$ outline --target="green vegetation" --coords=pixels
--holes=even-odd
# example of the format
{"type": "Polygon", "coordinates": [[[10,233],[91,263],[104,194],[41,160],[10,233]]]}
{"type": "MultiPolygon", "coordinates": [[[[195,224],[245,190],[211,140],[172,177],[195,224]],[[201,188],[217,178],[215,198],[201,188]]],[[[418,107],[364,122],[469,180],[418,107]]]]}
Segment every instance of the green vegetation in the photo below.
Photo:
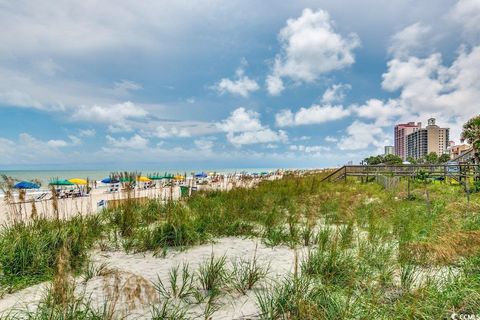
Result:
{"type": "Polygon", "coordinates": [[[249,259],[242,257],[230,262],[223,256],[212,256],[196,269],[184,265],[171,269],[168,283],[156,282],[155,288],[159,298],[152,306],[153,318],[158,319],[209,318],[221,308],[222,296],[249,294],[256,297],[260,319],[413,319],[448,319],[452,313],[477,314],[480,310],[480,194],[472,194],[468,200],[462,186],[425,179],[402,180],[393,190],[385,190],[376,183],[363,183],[353,179],[343,183],[321,183],[322,174],[307,174],[303,176],[289,175],[278,181],[264,181],[254,189],[235,189],[228,192],[201,192],[177,202],[162,203],[156,200],[141,203],[131,199],[97,215],[69,220],[23,222],[3,229],[0,235],[0,282],[4,291],[10,291],[46,280],[52,280],[54,289],[37,312],[27,316],[32,319],[106,319],[112,312],[92,309],[88,300],[72,297],[65,282],[65,268],[70,274],[95,273],[88,266],[88,250],[95,247],[118,248],[134,252],[153,251],[160,256],[173,248],[182,249],[225,236],[257,237],[269,246],[288,245],[296,254],[295,272],[276,282],[268,278],[268,265],[259,264],[256,253],[249,259]],[[189,313],[188,306],[201,306],[201,315],[189,313]]]}
{"type": "Polygon", "coordinates": [[[476,164],[480,164],[480,115],[472,118],[464,124],[463,129],[461,136],[461,141],[469,143],[473,147],[474,151],[474,159],[476,164]]]}
{"type": "Polygon", "coordinates": [[[391,154],[386,154],[388,155],[383,155],[371,156],[367,158],[365,158],[362,162],[367,165],[373,165],[384,164],[393,165],[398,164],[402,164],[402,160],[399,156],[391,154]]]}

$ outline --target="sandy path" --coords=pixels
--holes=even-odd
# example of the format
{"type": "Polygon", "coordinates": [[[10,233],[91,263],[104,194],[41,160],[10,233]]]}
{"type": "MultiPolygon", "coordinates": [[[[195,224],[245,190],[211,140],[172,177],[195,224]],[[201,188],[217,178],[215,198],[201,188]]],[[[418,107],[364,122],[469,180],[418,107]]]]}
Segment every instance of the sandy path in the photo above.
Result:
{"type": "MultiPolygon", "coordinates": [[[[197,246],[184,251],[169,251],[165,258],[154,257],[152,253],[138,254],[127,254],[123,252],[94,252],[91,257],[95,265],[107,264],[109,270],[116,270],[122,279],[120,282],[124,285],[128,278],[133,276],[146,284],[145,289],[150,286],[160,278],[164,283],[168,283],[168,274],[171,268],[184,263],[188,263],[192,270],[197,270],[199,265],[210,257],[212,253],[217,257],[225,255],[228,263],[233,259],[241,257],[246,258],[252,258],[256,248],[259,263],[265,265],[270,264],[269,279],[279,279],[288,273],[293,271],[294,259],[294,251],[286,247],[279,247],[269,248],[262,244],[259,239],[244,239],[231,237],[218,239],[213,243],[197,246]]],[[[213,319],[239,319],[254,315],[258,312],[255,301],[255,296],[252,291],[245,296],[232,292],[221,298],[223,306],[213,315],[213,319]]],[[[0,302],[0,315],[13,308],[21,308],[27,306],[30,310],[34,310],[36,305],[40,300],[45,291],[46,284],[40,284],[6,296],[0,302]]],[[[89,280],[85,288],[87,295],[91,297],[93,304],[100,308],[104,307],[106,280],[104,276],[97,276],[89,280]]],[[[150,319],[150,307],[143,300],[131,309],[120,297],[116,306],[120,311],[128,309],[131,314],[129,318],[142,319],[150,319]]],[[[199,314],[203,308],[198,307],[194,312],[199,314]]]]}

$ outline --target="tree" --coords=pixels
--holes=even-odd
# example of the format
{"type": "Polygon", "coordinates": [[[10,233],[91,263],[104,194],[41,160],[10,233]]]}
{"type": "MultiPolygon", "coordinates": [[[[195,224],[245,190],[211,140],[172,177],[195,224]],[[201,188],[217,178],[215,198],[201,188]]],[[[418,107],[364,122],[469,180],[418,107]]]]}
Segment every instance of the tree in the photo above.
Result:
{"type": "Polygon", "coordinates": [[[449,161],[450,161],[450,156],[447,154],[442,154],[438,159],[438,163],[445,163],[449,161]]]}
{"type": "Polygon", "coordinates": [[[425,156],[425,162],[429,164],[434,164],[438,163],[438,156],[435,152],[431,152],[425,156]]]}
{"type": "Polygon", "coordinates": [[[388,154],[383,157],[383,163],[391,165],[398,164],[402,164],[403,161],[402,160],[399,156],[391,154],[388,154]]]}
{"type": "Polygon", "coordinates": [[[406,161],[412,164],[417,164],[417,160],[414,158],[410,156],[406,158],[406,161]]]}
{"type": "Polygon", "coordinates": [[[368,165],[389,164],[389,165],[398,164],[402,164],[402,160],[399,156],[391,154],[389,154],[384,156],[382,155],[372,156],[365,158],[362,162],[368,165]]]}
{"type": "Polygon", "coordinates": [[[474,157],[475,164],[480,164],[480,115],[479,115],[472,118],[463,125],[463,130],[461,136],[461,141],[462,143],[466,141],[468,143],[473,147],[474,157]]]}
{"type": "Polygon", "coordinates": [[[365,158],[363,162],[367,164],[368,165],[376,165],[380,164],[384,162],[384,157],[382,155],[379,155],[375,156],[371,156],[367,158],[365,158]]]}

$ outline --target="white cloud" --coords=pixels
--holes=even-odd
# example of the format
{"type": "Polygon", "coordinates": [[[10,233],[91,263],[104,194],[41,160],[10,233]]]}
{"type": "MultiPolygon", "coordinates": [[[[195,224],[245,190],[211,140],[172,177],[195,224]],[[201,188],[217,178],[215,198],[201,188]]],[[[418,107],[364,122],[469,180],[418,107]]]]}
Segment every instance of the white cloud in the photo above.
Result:
{"type": "Polygon", "coordinates": [[[307,8],[303,10],[302,15],[296,19],[289,19],[286,26],[279,32],[279,40],[283,49],[275,58],[271,74],[267,79],[267,88],[270,94],[275,95],[279,94],[283,88],[283,82],[282,78],[289,78],[294,81],[307,82],[312,82],[318,79],[320,75],[334,70],[338,70],[346,67],[354,63],[355,59],[353,51],[360,43],[358,36],[354,34],[344,37],[334,31],[328,12],[323,10],[313,11],[307,8]]]}
{"type": "Polygon", "coordinates": [[[286,131],[280,130],[277,132],[267,128],[254,131],[249,131],[243,132],[236,134],[232,132],[227,132],[227,140],[235,146],[239,146],[251,144],[265,143],[280,142],[284,143],[288,141],[288,137],[286,131]]]}
{"type": "Polygon", "coordinates": [[[17,141],[9,140],[11,139],[0,138],[0,164],[7,165],[35,164],[36,165],[44,163],[52,163],[59,159],[65,160],[71,156],[72,154],[65,156],[61,153],[60,148],[64,145],[63,140],[58,140],[42,141],[26,133],[21,133],[17,141]]]}
{"type": "Polygon", "coordinates": [[[114,125],[108,125],[107,130],[108,132],[113,133],[129,132],[133,131],[133,128],[129,125],[125,123],[121,122],[118,123],[114,125]]]}
{"type": "Polygon", "coordinates": [[[221,123],[217,124],[218,128],[226,132],[235,132],[252,131],[256,131],[262,129],[262,125],[259,118],[260,114],[252,110],[246,110],[243,106],[234,110],[227,119],[223,120],[221,123]]]}
{"type": "Polygon", "coordinates": [[[153,133],[153,135],[159,138],[181,137],[185,138],[186,137],[190,137],[191,135],[189,131],[185,128],[179,128],[175,126],[173,126],[167,127],[163,125],[159,125],[155,130],[153,133]]]}
{"type": "Polygon", "coordinates": [[[50,146],[56,148],[64,147],[68,146],[68,143],[64,140],[50,140],[46,143],[50,146]]]}
{"type": "Polygon", "coordinates": [[[330,136],[326,136],[325,139],[326,142],[337,142],[338,140],[337,138],[330,136]]]}
{"type": "Polygon", "coordinates": [[[383,76],[382,87],[389,91],[399,91],[399,97],[395,99],[400,108],[405,111],[403,118],[414,117],[421,119],[426,119],[430,117],[435,117],[444,125],[450,125],[453,129],[451,135],[453,140],[458,139],[461,124],[480,111],[480,81],[479,77],[480,71],[480,46],[476,46],[470,50],[462,49],[457,57],[450,66],[443,65],[441,56],[438,52],[423,59],[415,57],[410,57],[406,59],[393,59],[388,62],[388,70],[383,76]]]}
{"type": "Polygon", "coordinates": [[[82,141],[79,137],[72,135],[70,135],[68,136],[71,142],[71,145],[75,145],[73,146],[79,145],[83,142],[82,141]]]}
{"type": "Polygon", "coordinates": [[[127,80],[122,80],[118,82],[115,82],[114,85],[114,90],[115,90],[122,94],[126,94],[130,92],[131,91],[136,91],[142,89],[143,87],[139,84],[133,81],[127,80]]]}
{"type": "Polygon", "coordinates": [[[74,135],[68,135],[69,141],[67,141],[63,139],[52,139],[47,141],[46,144],[51,147],[54,148],[60,148],[74,146],[80,145],[83,141],[81,139],[74,135]]]}
{"type": "Polygon", "coordinates": [[[318,105],[314,105],[308,108],[301,107],[299,111],[294,113],[290,110],[283,110],[276,114],[276,125],[280,127],[293,126],[305,125],[314,124],[318,124],[336,120],[346,117],[350,115],[350,111],[342,106],[338,105],[339,106],[326,105],[322,106],[318,105]]]}
{"type": "Polygon", "coordinates": [[[137,134],[136,134],[130,138],[121,137],[117,139],[109,135],[106,136],[107,144],[112,147],[117,148],[141,149],[143,149],[147,148],[148,144],[149,141],[146,139],[137,134]]]}
{"type": "Polygon", "coordinates": [[[131,131],[131,128],[126,121],[133,119],[140,119],[144,118],[148,115],[147,111],[131,102],[129,101],[123,103],[108,105],[81,106],[73,113],[72,118],[75,120],[80,120],[103,123],[109,124],[109,130],[112,132],[131,131]]]}
{"type": "Polygon", "coordinates": [[[431,28],[430,26],[426,26],[420,23],[417,23],[410,25],[398,32],[392,37],[390,47],[389,45],[388,52],[396,57],[405,57],[411,54],[419,49],[424,48],[427,44],[427,35],[429,35],[431,28]]]}
{"type": "Polygon", "coordinates": [[[222,79],[212,87],[216,90],[221,94],[223,94],[227,92],[234,95],[238,95],[247,98],[251,93],[260,89],[258,83],[254,80],[245,75],[244,69],[246,65],[246,60],[243,60],[242,65],[236,70],[235,75],[235,79],[233,80],[226,78],[222,79]]]}
{"type": "Polygon", "coordinates": [[[389,145],[390,142],[388,137],[385,133],[382,128],[374,124],[370,124],[366,123],[356,120],[346,129],[347,136],[343,136],[338,143],[338,148],[341,150],[358,150],[365,149],[371,146],[381,149],[385,145],[389,145]]]}
{"type": "Polygon", "coordinates": [[[401,116],[406,114],[406,110],[400,106],[396,100],[389,100],[386,102],[376,99],[369,99],[364,105],[358,106],[353,106],[351,109],[360,117],[368,119],[375,119],[375,125],[380,126],[389,126],[393,124],[394,119],[397,119],[401,116]]]}
{"type": "Polygon", "coordinates": [[[335,84],[329,88],[325,91],[322,97],[322,103],[329,104],[337,102],[341,102],[344,100],[345,96],[345,91],[350,90],[351,86],[348,84],[343,84],[339,83],[341,84],[335,84]]]}
{"type": "Polygon", "coordinates": [[[262,125],[260,119],[260,114],[252,110],[247,110],[241,106],[233,111],[228,118],[217,124],[218,128],[227,133],[226,137],[229,142],[236,146],[240,146],[250,144],[281,142],[286,142],[288,139],[288,135],[284,130],[274,131],[267,127],[262,125]]]}
{"type": "Polygon", "coordinates": [[[452,19],[462,26],[464,36],[469,40],[473,42],[478,42],[480,39],[480,27],[479,23],[480,19],[480,2],[477,0],[459,0],[456,4],[452,10],[449,15],[452,19]]]}
{"type": "Polygon", "coordinates": [[[79,136],[82,137],[94,137],[96,135],[96,131],[93,129],[83,129],[79,131],[79,136]]]}
{"type": "Polygon", "coordinates": [[[290,144],[289,149],[293,151],[298,151],[308,153],[317,153],[331,151],[331,148],[326,146],[315,146],[295,145],[291,145],[290,144]]]}
{"type": "Polygon", "coordinates": [[[279,76],[269,75],[268,75],[266,80],[266,84],[267,90],[269,94],[275,96],[280,94],[285,88],[282,80],[279,76]]]}
{"type": "Polygon", "coordinates": [[[214,146],[214,142],[212,138],[200,138],[202,139],[198,139],[194,140],[194,143],[197,148],[202,151],[207,152],[211,151],[214,146]]]}

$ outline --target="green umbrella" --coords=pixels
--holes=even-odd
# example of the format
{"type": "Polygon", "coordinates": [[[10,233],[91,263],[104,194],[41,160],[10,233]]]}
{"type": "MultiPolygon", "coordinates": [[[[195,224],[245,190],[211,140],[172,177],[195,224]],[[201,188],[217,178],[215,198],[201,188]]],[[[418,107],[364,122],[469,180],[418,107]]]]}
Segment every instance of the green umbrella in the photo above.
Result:
{"type": "Polygon", "coordinates": [[[67,180],[54,180],[50,182],[49,185],[60,186],[71,186],[75,184],[67,180]]]}

